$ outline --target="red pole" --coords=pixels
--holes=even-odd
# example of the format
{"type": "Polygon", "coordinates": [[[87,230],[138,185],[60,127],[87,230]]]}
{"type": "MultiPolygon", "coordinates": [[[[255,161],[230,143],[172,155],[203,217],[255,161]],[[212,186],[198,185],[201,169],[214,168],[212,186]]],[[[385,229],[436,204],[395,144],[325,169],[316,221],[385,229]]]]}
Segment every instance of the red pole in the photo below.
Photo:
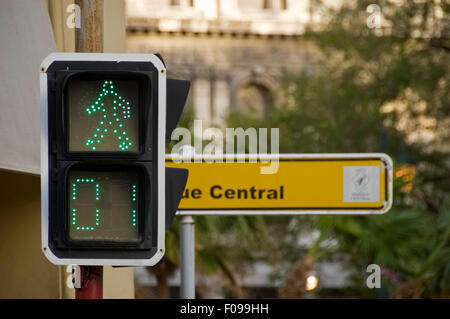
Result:
{"type": "Polygon", "coordinates": [[[80,288],[75,289],[75,295],[76,299],[103,299],[103,266],[80,266],[81,286],[80,288]]]}

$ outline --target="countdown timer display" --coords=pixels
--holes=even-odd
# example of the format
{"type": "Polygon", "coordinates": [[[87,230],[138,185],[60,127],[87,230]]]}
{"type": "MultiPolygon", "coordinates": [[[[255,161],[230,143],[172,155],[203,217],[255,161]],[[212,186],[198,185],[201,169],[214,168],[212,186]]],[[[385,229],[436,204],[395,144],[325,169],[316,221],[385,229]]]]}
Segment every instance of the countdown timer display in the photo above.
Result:
{"type": "Polygon", "coordinates": [[[140,186],[138,170],[128,169],[124,171],[116,170],[105,171],[91,170],[69,170],[68,179],[68,188],[67,193],[69,198],[68,205],[68,236],[71,241],[99,241],[122,242],[137,242],[139,238],[139,194],[140,186]]]}
{"type": "Polygon", "coordinates": [[[112,78],[92,79],[75,78],[68,80],[66,91],[66,107],[68,126],[68,152],[139,152],[139,137],[139,81],[135,79],[117,79],[112,78]]]}

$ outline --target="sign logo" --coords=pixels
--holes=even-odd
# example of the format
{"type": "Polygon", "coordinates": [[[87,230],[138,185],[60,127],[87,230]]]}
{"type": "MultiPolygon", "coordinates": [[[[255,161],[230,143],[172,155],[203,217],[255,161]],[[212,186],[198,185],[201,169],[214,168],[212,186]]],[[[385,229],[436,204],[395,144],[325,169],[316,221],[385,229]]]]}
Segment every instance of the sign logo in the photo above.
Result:
{"type": "Polygon", "coordinates": [[[380,199],[380,167],[374,166],[344,166],[344,173],[343,187],[344,191],[344,202],[350,203],[353,202],[378,202],[380,199]]]}
{"type": "Polygon", "coordinates": [[[366,187],[370,180],[367,174],[366,175],[366,171],[363,167],[362,169],[357,169],[357,173],[356,174],[352,180],[357,190],[364,191],[366,187]]]}

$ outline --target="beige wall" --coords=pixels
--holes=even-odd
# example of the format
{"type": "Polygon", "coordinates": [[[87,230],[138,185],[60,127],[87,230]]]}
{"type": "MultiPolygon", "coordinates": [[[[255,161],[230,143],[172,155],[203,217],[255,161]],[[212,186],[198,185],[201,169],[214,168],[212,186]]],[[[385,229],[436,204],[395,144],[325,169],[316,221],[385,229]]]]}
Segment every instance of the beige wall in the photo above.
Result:
{"type": "Polygon", "coordinates": [[[59,291],[58,268],[47,261],[41,250],[41,231],[40,186],[40,177],[36,175],[30,175],[0,170],[0,289],[0,298],[59,298],[59,291]]]}
{"type": "Polygon", "coordinates": [[[75,34],[74,29],[69,28],[66,23],[70,13],[67,13],[67,9],[69,5],[74,4],[74,0],[48,0],[48,9],[53,29],[55,39],[57,46],[59,52],[75,52],[75,34]]]}
{"type": "MultiPolygon", "coordinates": [[[[17,173],[0,169],[0,299],[5,298],[74,298],[74,289],[67,288],[66,281],[70,273],[66,272],[66,267],[59,267],[52,264],[45,258],[41,250],[41,218],[40,195],[40,177],[36,175],[17,173]]],[[[105,299],[124,298],[134,298],[134,283],[133,268],[122,268],[104,267],[103,290],[105,299]]]]}
{"type": "Polygon", "coordinates": [[[124,267],[114,268],[109,266],[105,266],[103,273],[103,299],[134,299],[135,294],[134,281],[134,268],[130,267],[124,267]]]}
{"type": "Polygon", "coordinates": [[[125,7],[125,3],[124,0],[105,0],[104,3],[104,53],[125,53],[126,51],[125,7]]]}

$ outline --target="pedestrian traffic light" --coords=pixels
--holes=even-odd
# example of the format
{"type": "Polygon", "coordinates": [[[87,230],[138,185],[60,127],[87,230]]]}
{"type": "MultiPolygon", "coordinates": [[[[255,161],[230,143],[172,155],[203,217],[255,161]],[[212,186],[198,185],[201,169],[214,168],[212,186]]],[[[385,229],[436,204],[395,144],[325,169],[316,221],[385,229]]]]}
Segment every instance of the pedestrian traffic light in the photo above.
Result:
{"type": "Polygon", "coordinates": [[[160,55],[145,54],[57,53],[53,53],[45,58],[41,66],[40,80],[41,100],[41,159],[42,247],[45,256],[54,264],[98,265],[153,265],[161,259],[165,250],[165,231],[176,212],[187,178],[187,170],[181,169],[165,168],[165,142],[179,120],[189,89],[189,81],[166,79],[166,68],[160,55]]]}

